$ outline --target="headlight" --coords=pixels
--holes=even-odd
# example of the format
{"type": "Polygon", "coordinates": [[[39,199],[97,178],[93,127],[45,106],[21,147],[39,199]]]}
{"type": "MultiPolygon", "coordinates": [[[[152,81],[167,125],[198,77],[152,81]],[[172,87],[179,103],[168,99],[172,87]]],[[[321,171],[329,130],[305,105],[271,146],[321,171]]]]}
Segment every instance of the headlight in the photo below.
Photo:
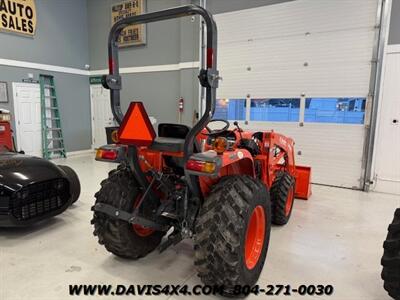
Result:
{"type": "Polygon", "coordinates": [[[227,150],[228,146],[228,142],[226,138],[222,137],[217,137],[214,141],[213,145],[213,149],[218,153],[216,154],[221,154],[225,151],[227,150]]]}

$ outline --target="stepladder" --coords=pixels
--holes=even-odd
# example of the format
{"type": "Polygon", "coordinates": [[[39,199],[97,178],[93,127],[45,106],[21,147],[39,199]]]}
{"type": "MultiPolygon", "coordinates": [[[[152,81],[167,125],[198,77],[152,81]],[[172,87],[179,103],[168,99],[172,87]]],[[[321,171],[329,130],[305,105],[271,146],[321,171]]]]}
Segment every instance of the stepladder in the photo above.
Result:
{"type": "Polygon", "coordinates": [[[66,158],[66,153],[61,122],[61,116],[57,97],[54,76],[41,74],[40,77],[41,106],[42,141],[42,146],[43,158],[49,159],[56,158],[66,158]]]}

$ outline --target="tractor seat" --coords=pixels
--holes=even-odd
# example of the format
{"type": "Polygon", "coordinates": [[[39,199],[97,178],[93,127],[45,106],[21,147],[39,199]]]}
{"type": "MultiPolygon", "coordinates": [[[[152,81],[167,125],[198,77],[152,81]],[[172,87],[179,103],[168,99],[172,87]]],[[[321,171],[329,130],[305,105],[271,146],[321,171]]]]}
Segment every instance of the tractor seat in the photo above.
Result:
{"type": "Polygon", "coordinates": [[[184,152],[184,147],[185,139],[187,135],[190,130],[190,127],[181,124],[161,123],[158,126],[158,136],[152,143],[149,148],[155,150],[169,152],[184,152]]]}
{"type": "Polygon", "coordinates": [[[164,137],[157,137],[149,147],[149,149],[160,151],[169,152],[183,152],[184,148],[185,139],[176,138],[164,137]]]}
{"type": "MultiPolygon", "coordinates": [[[[158,136],[149,147],[150,149],[155,150],[169,152],[184,152],[184,147],[185,139],[191,128],[188,126],[181,124],[163,123],[158,124],[158,136]]],[[[194,146],[194,151],[195,153],[199,152],[200,148],[196,140],[194,146]]]]}

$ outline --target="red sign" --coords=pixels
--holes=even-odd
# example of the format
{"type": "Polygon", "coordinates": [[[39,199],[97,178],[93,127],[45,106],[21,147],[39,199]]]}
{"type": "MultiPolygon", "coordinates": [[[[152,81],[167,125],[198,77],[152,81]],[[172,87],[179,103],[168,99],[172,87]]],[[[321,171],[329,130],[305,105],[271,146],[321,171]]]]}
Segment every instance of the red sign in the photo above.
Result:
{"type": "Polygon", "coordinates": [[[142,102],[131,102],[128,110],[124,118],[121,126],[118,133],[120,143],[124,144],[128,144],[138,146],[147,146],[151,144],[155,138],[156,134],[148,116],[146,112],[142,102]]]}

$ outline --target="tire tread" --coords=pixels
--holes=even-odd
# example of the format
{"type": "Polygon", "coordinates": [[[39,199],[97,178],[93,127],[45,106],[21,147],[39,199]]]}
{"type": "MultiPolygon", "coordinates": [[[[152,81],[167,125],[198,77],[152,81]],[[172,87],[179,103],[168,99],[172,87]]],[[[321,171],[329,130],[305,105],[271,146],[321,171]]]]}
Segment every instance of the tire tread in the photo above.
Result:
{"type": "MultiPolygon", "coordinates": [[[[94,226],[94,230],[93,234],[98,237],[98,241],[100,245],[104,245],[108,251],[120,257],[133,259],[137,259],[145,256],[156,248],[160,243],[164,233],[160,232],[156,232],[147,237],[140,237],[132,230],[132,225],[122,220],[114,219],[107,215],[100,212],[94,212],[91,222],[94,226]]],[[[135,180],[130,170],[126,167],[120,165],[117,169],[109,172],[109,177],[101,182],[101,190],[95,194],[96,203],[105,203],[129,212],[133,210],[133,202],[135,197],[139,191],[138,185],[135,180]]]]}
{"type": "Polygon", "coordinates": [[[381,276],[384,281],[384,287],[390,296],[397,300],[400,300],[400,208],[398,208],[395,213],[395,215],[392,223],[389,225],[387,238],[383,245],[384,253],[381,262],[383,268],[381,276]]]}
{"type": "Polygon", "coordinates": [[[272,222],[277,225],[284,225],[288,222],[290,218],[290,213],[287,217],[285,213],[285,208],[288,195],[289,192],[292,187],[294,188],[295,181],[293,177],[286,172],[280,171],[276,175],[276,177],[271,187],[271,195],[272,217],[272,222]]]}
{"type": "MultiPolygon", "coordinates": [[[[194,241],[195,255],[195,265],[198,271],[198,275],[202,280],[204,284],[217,285],[223,285],[229,288],[239,284],[248,284],[241,281],[240,267],[238,257],[241,245],[241,237],[239,232],[243,232],[246,221],[246,214],[249,209],[255,193],[263,193],[268,196],[268,191],[263,183],[248,176],[227,176],[221,180],[212,189],[201,210],[195,228],[195,237],[194,241]]],[[[268,204],[269,205],[269,197],[266,196],[268,204]]]]}

